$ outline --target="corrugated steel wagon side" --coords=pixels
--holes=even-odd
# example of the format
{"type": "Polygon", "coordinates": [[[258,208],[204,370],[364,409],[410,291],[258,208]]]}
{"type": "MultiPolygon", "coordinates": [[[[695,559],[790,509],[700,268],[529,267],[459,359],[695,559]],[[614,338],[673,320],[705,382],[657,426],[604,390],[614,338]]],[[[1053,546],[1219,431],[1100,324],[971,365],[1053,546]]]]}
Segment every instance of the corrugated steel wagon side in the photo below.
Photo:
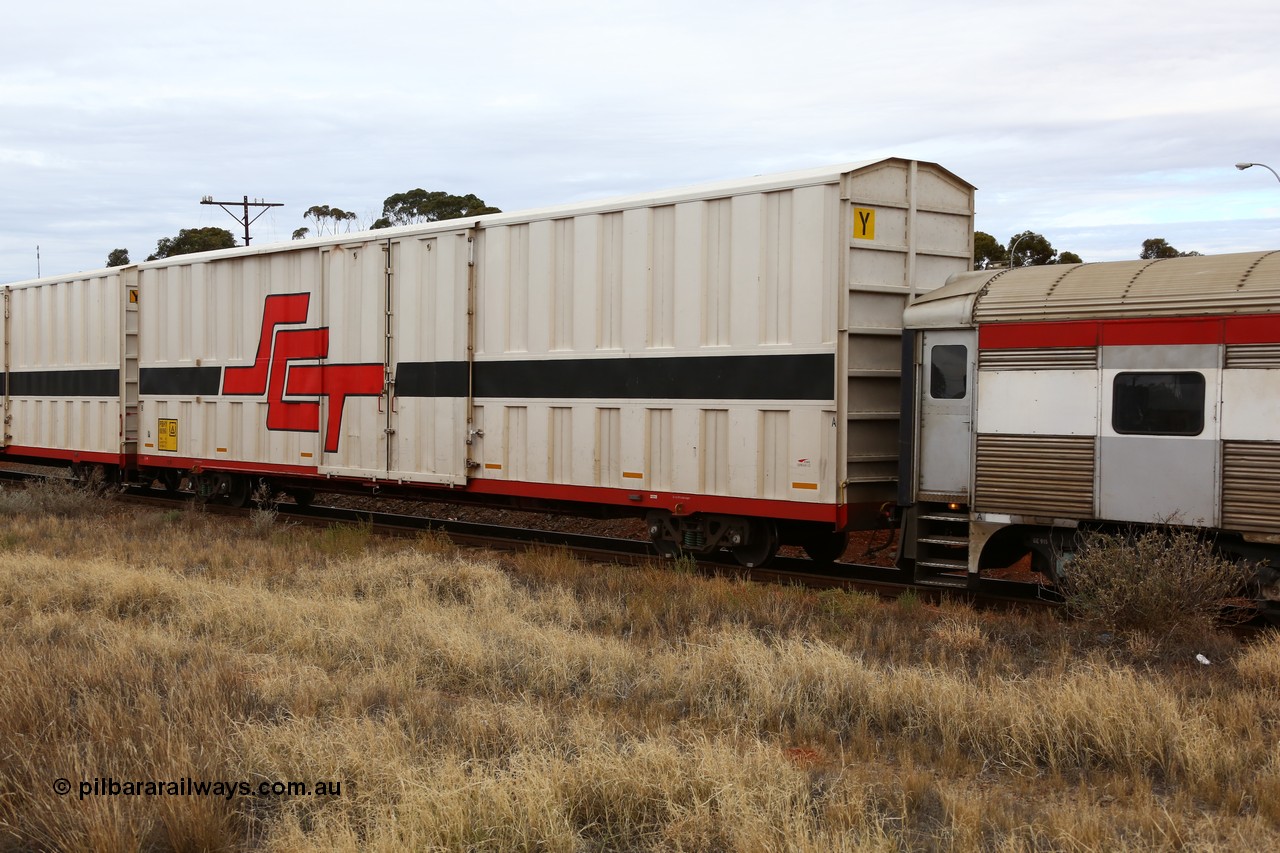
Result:
{"type": "Polygon", "coordinates": [[[901,316],[908,299],[970,265],[974,188],[935,164],[892,159],[618,199],[170,259],[139,265],[144,469],[193,471],[204,488],[244,498],[250,477],[269,476],[289,485],[416,490],[422,495],[645,515],[663,550],[730,548],[748,564],[766,559],[783,539],[830,551],[845,530],[869,525],[896,494],[901,316]]]}
{"type": "Polygon", "coordinates": [[[132,272],[108,270],[14,284],[4,288],[3,452],[6,459],[70,462],[82,476],[98,466],[111,477],[133,465],[137,433],[137,304],[132,272]]]}
{"type": "Polygon", "coordinates": [[[873,525],[896,494],[901,316],[908,299],[970,266],[973,202],[972,186],[934,164],[891,159],[748,180],[522,216],[492,218],[477,229],[476,316],[473,392],[472,491],[609,504],[644,512],[661,550],[707,550],[727,546],[749,565],[769,557],[781,538],[822,554],[842,550],[843,530],[873,525]]]}

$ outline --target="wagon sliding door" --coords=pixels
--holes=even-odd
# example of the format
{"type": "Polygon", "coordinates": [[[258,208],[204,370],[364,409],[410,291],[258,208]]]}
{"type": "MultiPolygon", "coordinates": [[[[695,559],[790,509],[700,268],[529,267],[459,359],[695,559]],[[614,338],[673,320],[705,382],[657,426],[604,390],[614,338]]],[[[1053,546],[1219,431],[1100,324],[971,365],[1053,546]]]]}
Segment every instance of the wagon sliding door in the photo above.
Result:
{"type": "Polygon", "coordinates": [[[472,284],[473,231],[463,230],[398,238],[390,246],[394,272],[390,289],[391,331],[389,342],[392,363],[388,478],[397,481],[462,485],[467,482],[470,375],[470,288],[472,284]]]}
{"type": "Polygon", "coordinates": [[[320,395],[319,430],[321,441],[321,473],[342,476],[355,476],[382,479],[386,477],[388,448],[386,390],[386,350],[388,255],[386,240],[369,240],[325,247],[321,252],[320,327],[312,333],[324,336],[314,344],[324,354],[319,368],[292,367],[288,386],[291,393],[320,395]]]}

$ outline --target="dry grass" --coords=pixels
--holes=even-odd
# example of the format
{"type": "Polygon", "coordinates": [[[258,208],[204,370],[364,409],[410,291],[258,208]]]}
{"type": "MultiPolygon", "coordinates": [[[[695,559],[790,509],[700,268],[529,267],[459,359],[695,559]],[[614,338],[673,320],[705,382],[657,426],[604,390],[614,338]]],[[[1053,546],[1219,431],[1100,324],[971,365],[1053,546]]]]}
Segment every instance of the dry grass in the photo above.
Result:
{"type": "Polygon", "coordinates": [[[103,505],[68,516],[17,509],[0,515],[0,850],[218,850],[932,850],[1267,849],[1280,842],[1279,635],[1240,648],[1229,637],[1208,637],[1197,647],[1215,662],[1202,667],[1191,649],[1131,636],[1107,645],[1047,614],[981,614],[966,607],[755,585],[664,570],[588,565],[549,549],[509,558],[459,552],[436,534],[389,543],[358,527],[328,532],[103,505]],[[341,796],[77,796],[79,782],[96,779],[341,781],[341,796]],[[73,781],[73,793],[59,797],[50,787],[59,776],[73,781]]]}

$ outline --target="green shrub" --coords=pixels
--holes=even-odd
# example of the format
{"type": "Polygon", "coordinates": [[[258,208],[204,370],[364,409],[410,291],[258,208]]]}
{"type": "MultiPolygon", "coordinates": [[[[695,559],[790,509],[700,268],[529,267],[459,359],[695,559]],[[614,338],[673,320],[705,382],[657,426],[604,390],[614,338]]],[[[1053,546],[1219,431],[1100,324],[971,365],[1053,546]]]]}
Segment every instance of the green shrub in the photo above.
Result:
{"type": "Polygon", "coordinates": [[[352,557],[363,553],[372,536],[373,530],[372,523],[367,521],[357,521],[350,523],[341,523],[325,528],[320,540],[320,550],[327,555],[333,557],[352,557]]]}
{"type": "Polygon", "coordinates": [[[1061,587],[1069,614],[1099,627],[1186,636],[1212,628],[1225,600],[1245,590],[1251,572],[1248,567],[1231,561],[1219,553],[1210,539],[1192,529],[1167,526],[1132,528],[1118,533],[1089,533],[1066,565],[1061,587]]]}

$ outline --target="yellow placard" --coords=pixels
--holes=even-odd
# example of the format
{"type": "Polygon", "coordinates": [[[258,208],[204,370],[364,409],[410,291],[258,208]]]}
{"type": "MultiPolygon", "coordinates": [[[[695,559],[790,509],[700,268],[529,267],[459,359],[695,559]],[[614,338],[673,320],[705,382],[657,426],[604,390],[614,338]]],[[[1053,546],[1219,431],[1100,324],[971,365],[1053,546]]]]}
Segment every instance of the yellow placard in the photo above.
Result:
{"type": "Polygon", "coordinates": [[[875,240],[875,209],[854,207],[854,217],[853,238],[858,239],[875,240]]]}
{"type": "Polygon", "coordinates": [[[178,420],[161,418],[158,421],[158,431],[157,443],[159,451],[165,451],[178,452],[178,420]]]}

